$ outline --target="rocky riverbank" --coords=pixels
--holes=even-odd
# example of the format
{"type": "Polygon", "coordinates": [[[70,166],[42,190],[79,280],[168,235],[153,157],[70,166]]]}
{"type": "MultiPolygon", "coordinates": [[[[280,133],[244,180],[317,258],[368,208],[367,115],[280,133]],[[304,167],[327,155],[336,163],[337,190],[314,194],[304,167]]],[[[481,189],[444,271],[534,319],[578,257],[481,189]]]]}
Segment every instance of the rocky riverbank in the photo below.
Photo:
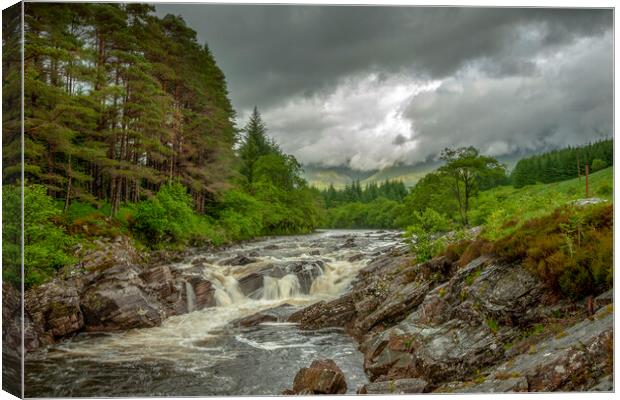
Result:
{"type": "Polygon", "coordinates": [[[364,356],[364,369],[371,382],[358,390],[362,393],[470,392],[552,391],[613,390],[613,294],[611,290],[588,302],[573,302],[560,298],[549,290],[518,263],[508,264],[490,257],[480,257],[462,268],[442,257],[418,265],[407,252],[392,251],[378,256],[359,272],[358,278],[346,294],[330,302],[319,302],[293,314],[288,320],[308,330],[345,325],[348,332],[357,339],[364,356]]]}
{"type": "MultiPolygon", "coordinates": [[[[36,354],[28,363],[30,382],[35,383],[33,395],[98,394],[109,392],[107,385],[65,387],[66,377],[49,373],[61,367],[68,373],[100,374],[100,358],[131,346],[136,365],[163,357],[156,366],[170,372],[163,377],[148,377],[162,385],[159,394],[232,394],[323,393],[348,393],[488,392],[578,390],[612,390],[613,300],[612,290],[588,302],[572,302],[555,295],[518,263],[508,264],[491,257],[481,257],[462,267],[442,257],[418,265],[395,231],[270,239],[225,250],[189,250],[183,253],[140,253],[126,237],[99,243],[84,253],[81,264],[63,272],[52,281],[26,292],[25,349],[36,354]],[[193,366],[178,376],[177,362],[200,365],[216,350],[224,356],[240,351],[238,360],[272,362],[271,349],[303,349],[306,345],[310,351],[299,352],[281,372],[274,371],[278,384],[251,381],[255,389],[242,385],[246,378],[234,375],[237,365],[230,360],[215,369],[227,375],[230,387],[198,380],[193,366]],[[363,357],[363,372],[354,350],[339,352],[343,327],[357,342],[363,357]],[[169,379],[184,379],[186,393],[167,392],[169,379]],[[137,346],[150,346],[155,334],[159,348],[143,354],[137,346]],[[67,346],[48,354],[46,346],[66,341],[67,346]],[[313,354],[327,356],[338,353],[333,359],[311,362],[313,354]],[[66,358],[48,357],[73,347],[66,358]],[[168,365],[167,353],[174,352],[175,363],[168,365]],[[287,375],[304,366],[294,379],[287,375]],[[113,333],[132,331],[130,338],[113,333]],[[74,358],[77,353],[86,355],[84,360],[74,358]]],[[[3,315],[19,314],[19,293],[7,284],[3,285],[3,315]]],[[[2,332],[6,343],[19,343],[19,326],[5,325],[2,332]]],[[[122,388],[118,395],[154,393],[152,387],[122,388]]],[[[107,370],[116,380],[129,373],[120,364],[107,370]]],[[[149,375],[153,369],[147,363],[139,373],[149,375]]],[[[113,356],[106,363],[117,362],[113,356]]],[[[219,383],[219,373],[212,380],[219,383]]]]}

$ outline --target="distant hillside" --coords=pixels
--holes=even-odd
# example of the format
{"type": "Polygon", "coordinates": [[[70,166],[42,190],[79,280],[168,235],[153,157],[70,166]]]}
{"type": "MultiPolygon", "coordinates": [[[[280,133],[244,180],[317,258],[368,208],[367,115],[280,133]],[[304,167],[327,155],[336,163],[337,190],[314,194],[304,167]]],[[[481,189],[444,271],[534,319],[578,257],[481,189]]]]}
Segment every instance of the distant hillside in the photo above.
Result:
{"type": "Polygon", "coordinates": [[[377,173],[377,170],[367,171],[357,171],[345,166],[333,167],[310,166],[306,165],[304,167],[304,178],[308,181],[310,185],[322,189],[328,187],[331,183],[337,188],[342,188],[346,185],[356,180],[364,181],[369,177],[377,173]]]}
{"type": "MultiPolygon", "coordinates": [[[[427,173],[437,168],[441,165],[441,161],[430,161],[413,165],[407,165],[401,164],[392,166],[381,170],[365,171],[357,171],[345,166],[334,167],[308,166],[304,166],[304,178],[308,181],[310,185],[322,189],[328,187],[331,183],[336,188],[341,188],[359,179],[362,185],[372,182],[381,182],[387,180],[397,180],[401,181],[408,187],[412,187],[427,173]]],[[[509,170],[513,168],[517,161],[525,155],[522,154],[498,157],[499,161],[506,164],[509,170]]]]}

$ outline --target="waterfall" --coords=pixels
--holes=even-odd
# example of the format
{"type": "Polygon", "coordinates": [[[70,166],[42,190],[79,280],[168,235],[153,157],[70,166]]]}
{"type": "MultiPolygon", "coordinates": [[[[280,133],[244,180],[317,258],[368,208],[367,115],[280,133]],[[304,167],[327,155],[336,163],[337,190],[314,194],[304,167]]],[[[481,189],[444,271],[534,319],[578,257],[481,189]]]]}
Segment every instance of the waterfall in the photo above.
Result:
{"type": "Polygon", "coordinates": [[[290,298],[298,296],[301,292],[301,287],[298,278],[295,274],[288,274],[281,278],[276,278],[265,276],[264,277],[263,299],[268,300],[273,300],[290,298]]]}
{"type": "Polygon", "coordinates": [[[216,302],[216,306],[229,306],[233,304],[232,300],[228,294],[225,290],[220,288],[216,288],[214,294],[214,295],[216,302]]]}
{"type": "Polygon", "coordinates": [[[187,307],[188,312],[191,312],[195,310],[196,297],[192,286],[191,283],[190,283],[186,281],[185,284],[186,293],[187,307]]]}
{"type": "MultiPolygon", "coordinates": [[[[213,285],[215,289],[214,296],[216,302],[216,306],[229,306],[246,301],[247,299],[239,288],[239,282],[231,275],[225,275],[222,271],[212,270],[206,270],[204,273],[205,278],[209,280],[213,285]]],[[[223,271],[228,273],[230,271],[223,271]]]]}
{"type": "Polygon", "coordinates": [[[340,293],[348,286],[355,276],[355,272],[360,264],[346,261],[334,261],[325,265],[323,274],[317,277],[312,283],[310,290],[310,295],[334,295],[340,293]]]}

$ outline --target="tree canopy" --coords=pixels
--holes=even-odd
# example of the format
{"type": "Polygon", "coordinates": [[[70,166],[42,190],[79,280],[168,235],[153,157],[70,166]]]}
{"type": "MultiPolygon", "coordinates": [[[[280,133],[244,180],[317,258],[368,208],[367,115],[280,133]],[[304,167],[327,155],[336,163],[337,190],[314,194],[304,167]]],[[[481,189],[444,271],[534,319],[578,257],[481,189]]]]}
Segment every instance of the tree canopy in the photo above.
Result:
{"type": "Polygon", "coordinates": [[[477,149],[471,146],[454,149],[447,148],[442,151],[440,158],[446,163],[438,169],[439,174],[447,177],[453,196],[457,200],[459,214],[463,225],[468,225],[468,213],[470,206],[470,199],[476,195],[481,188],[489,188],[497,185],[497,183],[505,180],[506,174],[506,168],[494,158],[486,156],[480,155],[477,149]]]}

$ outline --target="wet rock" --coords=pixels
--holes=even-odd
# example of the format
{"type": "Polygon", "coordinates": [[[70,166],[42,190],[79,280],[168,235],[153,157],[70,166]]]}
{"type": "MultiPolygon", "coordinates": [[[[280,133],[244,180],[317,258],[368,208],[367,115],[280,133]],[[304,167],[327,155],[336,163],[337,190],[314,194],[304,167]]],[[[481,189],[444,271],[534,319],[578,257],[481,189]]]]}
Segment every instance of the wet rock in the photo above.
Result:
{"type": "Polygon", "coordinates": [[[561,335],[557,335],[534,346],[529,351],[498,367],[495,373],[513,374],[527,377],[529,391],[583,390],[595,385],[600,377],[610,374],[613,366],[613,311],[610,305],[598,311],[591,319],[586,319],[567,329],[561,335]]]}
{"type": "MultiPolygon", "coordinates": [[[[43,345],[49,344],[53,342],[53,337],[50,333],[43,330],[43,326],[33,322],[32,318],[27,309],[25,311],[22,331],[22,309],[21,294],[14,286],[7,282],[2,282],[2,333],[3,359],[7,358],[6,362],[15,361],[15,367],[21,368],[21,356],[22,332],[24,337],[24,346],[27,351],[31,351],[43,345]]],[[[19,370],[15,370],[16,377],[20,374],[19,370]]]]}
{"type": "Polygon", "coordinates": [[[474,382],[445,384],[441,385],[436,391],[477,392],[533,391],[537,392],[558,391],[613,390],[613,383],[609,378],[613,368],[613,310],[608,306],[598,311],[592,318],[587,318],[553,337],[545,339],[531,346],[528,351],[488,368],[484,375],[484,379],[478,379],[474,382]]]}
{"type": "Polygon", "coordinates": [[[120,265],[116,267],[108,268],[103,276],[100,276],[98,280],[84,291],[81,297],[81,302],[86,331],[112,331],[155,326],[159,325],[165,315],[164,307],[155,296],[149,295],[146,285],[139,275],[141,271],[137,266],[120,265]]]}
{"type": "Polygon", "coordinates": [[[263,249],[268,250],[276,250],[280,248],[280,247],[274,244],[270,244],[272,245],[268,245],[264,247],[263,248],[263,249]]]}
{"type": "Polygon", "coordinates": [[[424,393],[428,386],[427,382],[421,379],[410,378],[408,379],[401,379],[378,382],[370,383],[363,386],[358,392],[358,394],[397,394],[424,393]]]}
{"type": "Polygon", "coordinates": [[[79,332],[84,326],[84,320],[80,306],[80,301],[79,292],[81,288],[78,280],[65,281],[57,279],[41,285],[25,293],[25,307],[36,326],[40,327],[42,331],[54,338],[58,338],[70,335],[79,332]]]}
{"type": "Polygon", "coordinates": [[[286,321],[288,317],[294,309],[292,305],[286,303],[279,306],[270,309],[264,310],[258,313],[242,318],[235,320],[230,323],[231,325],[236,326],[246,327],[255,326],[261,324],[265,322],[279,322],[286,321]]]}
{"type": "Polygon", "coordinates": [[[347,259],[347,261],[351,262],[355,262],[361,260],[365,257],[365,255],[360,253],[352,256],[347,259]]]}
{"type": "Polygon", "coordinates": [[[242,266],[253,263],[258,261],[258,259],[251,257],[246,256],[242,254],[238,254],[237,256],[227,259],[224,260],[220,262],[220,265],[235,266],[242,266]]]}
{"type": "Polygon", "coordinates": [[[470,268],[463,273],[458,273],[453,286],[453,295],[456,295],[454,289],[458,287],[460,304],[455,307],[454,314],[461,319],[465,320],[474,318],[478,320],[493,319],[502,324],[515,325],[526,325],[528,321],[539,318],[536,312],[543,294],[547,291],[542,282],[530,273],[520,264],[487,263],[484,258],[470,264],[475,268],[470,268]]]}
{"type": "Polygon", "coordinates": [[[391,293],[379,307],[379,308],[364,318],[356,324],[357,330],[361,332],[367,332],[378,323],[386,320],[393,321],[398,320],[406,316],[408,312],[419,305],[426,295],[430,288],[430,282],[419,282],[415,281],[391,293]]]}
{"type": "Polygon", "coordinates": [[[206,265],[204,264],[209,262],[209,258],[205,257],[197,257],[191,261],[191,264],[195,266],[202,266],[206,265]]]}
{"type": "Polygon", "coordinates": [[[357,246],[356,241],[354,237],[348,237],[345,241],[340,247],[340,249],[351,248],[352,248],[357,246]]]}
{"type": "Polygon", "coordinates": [[[301,368],[294,378],[292,393],[296,394],[342,394],[346,393],[347,387],[345,377],[340,369],[333,360],[326,359],[324,360],[316,360],[307,368],[301,368]]]}
{"type": "Polygon", "coordinates": [[[611,289],[601,294],[594,299],[594,307],[597,309],[606,306],[610,304],[613,304],[613,289],[611,289]]]}
{"type": "Polygon", "coordinates": [[[526,378],[518,376],[510,377],[502,377],[502,379],[490,379],[478,378],[478,381],[484,379],[484,381],[476,384],[463,386],[462,383],[460,385],[456,385],[453,391],[457,388],[459,393],[497,393],[520,392],[528,392],[528,382],[526,378]]]}
{"type": "Polygon", "coordinates": [[[124,265],[141,265],[144,261],[139,253],[132,244],[129,238],[123,236],[122,240],[109,243],[104,243],[99,241],[95,241],[96,246],[94,250],[88,252],[82,259],[81,265],[85,271],[90,272],[102,271],[113,266],[124,265]]]}
{"type": "Polygon", "coordinates": [[[590,390],[594,391],[611,392],[614,390],[613,382],[613,378],[611,375],[607,375],[599,380],[599,382],[590,390]]]}
{"type": "Polygon", "coordinates": [[[161,266],[152,267],[140,272],[139,276],[150,289],[160,297],[165,298],[171,295],[175,290],[173,283],[173,276],[169,267],[165,265],[159,265],[161,266]]]}
{"type": "Polygon", "coordinates": [[[265,313],[259,313],[250,316],[232,321],[230,324],[234,326],[249,327],[259,325],[265,322],[276,322],[279,320],[276,316],[265,313]]]}
{"type": "Polygon", "coordinates": [[[321,254],[320,250],[316,249],[317,250],[312,250],[308,253],[310,254],[308,255],[317,256],[321,254]]]}
{"type": "MultiPolygon", "coordinates": [[[[215,296],[215,289],[210,281],[206,280],[201,276],[191,276],[186,278],[186,282],[190,284],[193,290],[195,298],[195,304],[196,310],[200,310],[207,307],[212,307],[216,305],[215,296]]],[[[187,294],[185,291],[185,298],[187,302],[187,294]]]]}
{"type": "Polygon", "coordinates": [[[327,327],[343,327],[351,321],[356,314],[355,307],[353,300],[353,294],[348,294],[330,302],[321,301],[292,314],[287,321],[291,322],[298,323],[300,328],[305,330],[322,328],[327,327]]]}

